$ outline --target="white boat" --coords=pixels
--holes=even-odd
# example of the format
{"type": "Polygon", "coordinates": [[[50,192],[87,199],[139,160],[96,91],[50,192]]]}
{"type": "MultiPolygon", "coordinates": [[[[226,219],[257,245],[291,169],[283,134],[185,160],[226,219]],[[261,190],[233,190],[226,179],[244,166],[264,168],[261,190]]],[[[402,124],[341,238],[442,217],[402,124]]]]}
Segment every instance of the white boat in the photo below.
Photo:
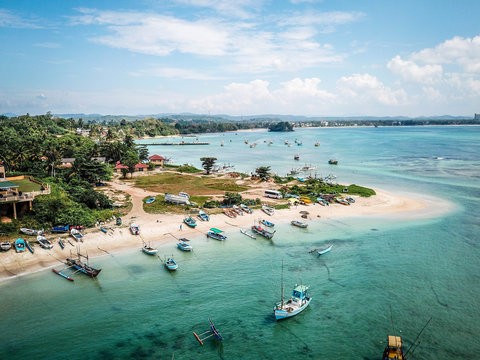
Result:
{"type": "Polygon", "coordinates": [[[70,233],[72,237],[74,237],[76,241],[84,242],[83,241],[83,236],[79,230],[75,229],[71,229],[70,233]]]}
{"type": "Polygon", "coordinates": [[[318,254],[320,255],[324,254],[328,252],[332,249],[333,245],[333,242],[331,245],[324,249],[318,250],[317,251],[318,254]]]}
{"type": "Polygon", "coordinates": [[[143,252],[149,255],[156,255],[158,253],[158,249],[154,248],[150,245],[144,244],[143,248],[142,249],[143,252]]]}
{"type": "Polygon", "coordinates": [[[175,195],[166,193],[165,196],[164,201],[167,202],[180,205],[190,205],[189,197],[181,195],[175,195]]]}
{"type": "Polygon", "coordinates": [[[244,204],[240,204],[240,208],[245,212],[249,214],[252,214],[253,211],[247,206],[244,204]]]}
{"type": "Polygon", "coordinates": [[[9,241],[4,241],[0,243],[0,250],[5,251],[6,251],[10,250],[12,245],[11,244],[9,241]]]}
{"type": "Polygon", "coordinates": [[[37,241],[41,247],[45,249],[49,249],[53,248],[53,244],[44,236],[40,235],[37,236],[37,241]]]}
{"type": "Polygon", "coordinates": [[[267,215],[272,216],[273,216],[275,211],[273,210],[275,209],[267,205],[263,204],[262,207],[262,211],[264,211],[267,215]]]}
{"type": "Polygon", "coordinates": [[[25,228],[20,228],[20,232],[21,232],[27,235],[34,236],[35,236],[43,234],[44,231],[42,230],[36,230],[25,228]]]}
{"type": "Polygon", "coordinates": [[[283,265],[282,264],[282,274],[281,297],[281,302],[277,303],[274,309],[274,312],[276,320],[280,320],[288,318],[296,315],[304,310],[310,303],[312,299],[308,294],[308,286],[302,285],[295,285],[292,293],[292,297],[288,300],[284,301],[283,269],[283,265]]]}
{"type": "Polygon", "coordinates": [[[244,213],[237,205],[233,205],[232,207],[233,211],[235,211],[238,215],[242,215],[243,217],[244,213]]]}
{"type": "Polygon", "coordinates": [[[303,228],[307,228],[308,226],[308,224],[307,223],[295,220],[292,220],[291,223],[292,225],[303,228]]]}
{"type": "Polygon", "coordinates": [[[130,230],[133,235],[138,235],[140,234],[140,230],[139,226],[135,223],[132,223],[130,226],[130,230]]]}
{"type": "Polygon", "coordinates": [[[193,247],[185,242],[179,242],[178,244],[177,242],[177,246],[180,250],[185,251],[192,251],[193,249],[193,247]]]}

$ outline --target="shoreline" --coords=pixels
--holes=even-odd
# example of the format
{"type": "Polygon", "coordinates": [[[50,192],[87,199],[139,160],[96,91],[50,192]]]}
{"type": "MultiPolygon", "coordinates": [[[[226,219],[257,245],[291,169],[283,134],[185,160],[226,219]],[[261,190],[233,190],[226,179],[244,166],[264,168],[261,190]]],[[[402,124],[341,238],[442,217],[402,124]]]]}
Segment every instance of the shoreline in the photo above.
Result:
{"type": "MultiPolygon", "coordinates": [[[[209,228],[215,227],[224,230],[227,236],[234,230],[249,228],[255,220],[264,218],[275,223],[287,223],[291,221],[301,219],[299,211],[309,211],[307,222],[320,221],[327,219],[373,216],[388,217],[396,217],[407,220],[434,218],[451,211],[455,206],[447,201],[436,198],[407,197],[376,189],[377,194],[368,198],[353,196],[357,202],[349,206],[334,204],[324,207],[318,204],[307,206],[300,205],[289,209],[276,210],[274,216],[270,217],[265,214],[259,209],[255,209],[253,214],[245,214],[236,218],[228,218],[223,214],[211,215],[211,220],[207,222],[198,221],[196,228],[192,229],[183,224],[182,231],[178,230],[185,216],[176,214],[151,214],[143,212],[142,202],[133,207],[131,212],[123,218],[123,226],[117,227],[114,222],[102,226],[109,229],[106,235],[100,231],[99,227],[85,230],[83,243],[77,243],[66,234],[47,237],[54,242],[54,249],[46,250],[36,246],[34,255],[29,252],[17,253],[12,249],[7,252],[0,253],[0,282],[2,282],[57,266],[62,266],[61,262],[80,244],[82,254],[88,252],[89,257],[94,258],[135,249],[141,249],[143,242],[151,242],[156,248],[169,244],[175,245],[179,241],[175,238],[204,236],[209,228]],[[129,228],[130,223],[137,223],[140,227],[141,235],[132,235],[129,228]],[[65,241],[65,249],[61,249],[57,243],[60,238],[69,238],[74,246],[65,241]]],[[[143,197],[143,190],[131,188],[131,191],[143,197]]]]}

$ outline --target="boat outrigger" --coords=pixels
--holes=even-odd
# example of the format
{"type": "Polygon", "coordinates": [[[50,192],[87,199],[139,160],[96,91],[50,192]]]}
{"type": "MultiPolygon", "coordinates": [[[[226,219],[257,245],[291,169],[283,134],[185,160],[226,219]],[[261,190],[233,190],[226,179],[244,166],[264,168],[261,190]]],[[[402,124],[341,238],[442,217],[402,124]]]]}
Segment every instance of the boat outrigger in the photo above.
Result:
{"type": "Polygon", "coordinates": [[[243,229],[240,229],[240,232],[245,235],[253,239],[256,239],[256,237],[252,234],[243,229]]]}
{"type": "Polygon", "coordinates": [[[200,334],[196,334],[194,331],[193,334],[199,343],[202,345],[204,344],[203,341],[211,337],[215,337],[218,341],[223,341],[223,337],[220,334],[211,320],[210,318],[209,321],[209,325],[210,323],[209,330],[208,330],[200,334]],[[202,338],[205,334],[207,334],[209,333],[211,334],[202,338]]]}
{"type": "Polygon", "coordinates": [[[93,278],[97,276],[101,271],[101,269],[96,269],[88,265],[88,255],[83,255],[79,253],[81,252],[77,252],[77,257],[76,259],[72,258],[68,258],[66,259],[66,263],[68,266],[73,268],[79,272],[80,272],[93,278]],[[81,259],[82,257],[86,259],[86,262],[83,262],[81,259]]]}

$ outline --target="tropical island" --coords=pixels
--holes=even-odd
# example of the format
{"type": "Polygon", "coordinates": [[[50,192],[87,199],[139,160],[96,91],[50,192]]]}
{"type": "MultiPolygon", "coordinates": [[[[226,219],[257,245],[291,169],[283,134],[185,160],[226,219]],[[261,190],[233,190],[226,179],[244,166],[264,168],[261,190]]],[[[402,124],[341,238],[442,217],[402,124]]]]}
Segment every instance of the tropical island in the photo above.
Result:
{"type": "Polygon", "coordinates": [[[271,124],[268,128],[269,131],[274,132],[281,132],[294,131],[293,128],[293,124],[285,121],[284,122],[280,122],[273,124],[271,124]]]}

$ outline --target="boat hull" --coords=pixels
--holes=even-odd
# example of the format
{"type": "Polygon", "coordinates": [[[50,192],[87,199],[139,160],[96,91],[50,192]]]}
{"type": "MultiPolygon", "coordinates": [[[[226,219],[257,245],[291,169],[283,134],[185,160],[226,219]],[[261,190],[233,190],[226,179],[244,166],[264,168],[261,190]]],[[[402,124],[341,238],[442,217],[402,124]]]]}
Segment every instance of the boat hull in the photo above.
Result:
{"type": "Polygon", "coordinates": [[[152,249],[154,248],[149,249],[145,248],[142,248],[142,250],[145,254],[150,255],[156,255],[158,253],[158,249],[152,249]]]}
{"type": "Polygon", "coordinates": [[[212,232],[208,232],[206,236],[216,240],[223,241],[227,239],[227,237],[223,235],[212,232]]]}
{"type": "Polygon", "coordinates": [[[274,308],[274,314],[277,321],[292,317],[298,314],[307,308],[310,303],[312,299],[313,298],[309,298],[307,302],[302,306],[300,308],[289,311],[281,309],[277,309],[277,307],[274,308]]]}

